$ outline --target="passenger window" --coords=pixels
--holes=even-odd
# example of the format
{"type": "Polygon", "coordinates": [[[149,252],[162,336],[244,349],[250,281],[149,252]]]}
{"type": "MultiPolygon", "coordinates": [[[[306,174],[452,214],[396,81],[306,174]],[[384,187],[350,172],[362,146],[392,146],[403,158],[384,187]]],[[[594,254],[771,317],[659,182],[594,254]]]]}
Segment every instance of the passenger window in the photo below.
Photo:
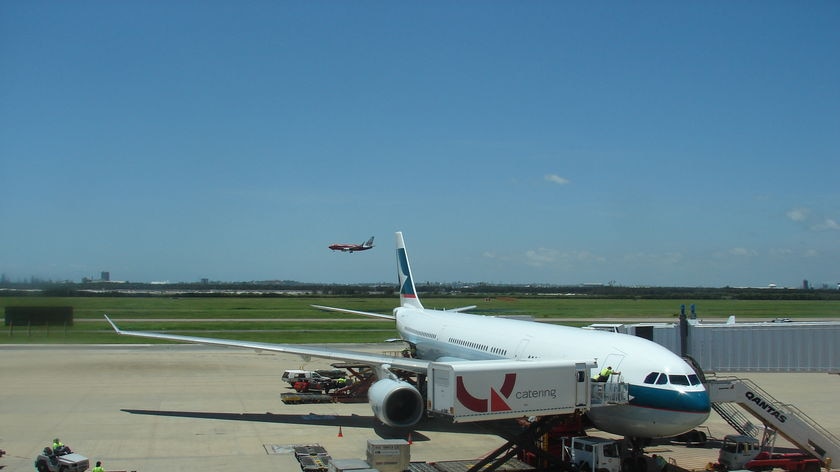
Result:
{"type": "Polygon", "coordinates": [[[654,384],[659,374],[658,372],[653,372],[649,374],[648,374],[644,380],[645,385],[646,384],[654,384]]]}

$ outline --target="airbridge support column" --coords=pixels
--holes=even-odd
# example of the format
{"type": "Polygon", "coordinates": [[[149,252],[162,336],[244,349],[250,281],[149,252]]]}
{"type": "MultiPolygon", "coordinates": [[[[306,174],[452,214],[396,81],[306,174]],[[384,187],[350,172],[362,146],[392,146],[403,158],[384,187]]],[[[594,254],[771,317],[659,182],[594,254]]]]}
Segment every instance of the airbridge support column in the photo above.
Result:
{"type": "Polygon", "coordinates": [[[709,379],[706,385],[712,403],[736,403],[763,423],[765,427],[776,431],[792,443],[820,460],[827,466],[836,467],[840,458],[840,440],[830,432],[793,405],[782,404],[750,380],[730,377],[709,379]]]}

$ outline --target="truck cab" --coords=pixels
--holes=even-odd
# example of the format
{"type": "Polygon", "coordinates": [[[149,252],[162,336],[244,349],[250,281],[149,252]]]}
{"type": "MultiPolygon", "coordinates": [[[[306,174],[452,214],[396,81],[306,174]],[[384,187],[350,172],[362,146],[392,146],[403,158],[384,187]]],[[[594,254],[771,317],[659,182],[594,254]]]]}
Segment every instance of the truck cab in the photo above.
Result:
{"type": "Polygon", "coordinates": [[[575,437],[564,439],[564,455],[567,455],[566,460],[573,464],[582,472],[620,472],[621,468],[621,461],[619,443],[615,440],[603,438],[584,436],[586,437],[575,437]]]}
{"type": "Polygon", "coordinates": [[[754,459],[761,451],[759,443],[757,439],[749,436],[741,435],[725,435],[719,454],[718,463],[728,470],[735,470],[744,469],[747,463],[754,459]]]}

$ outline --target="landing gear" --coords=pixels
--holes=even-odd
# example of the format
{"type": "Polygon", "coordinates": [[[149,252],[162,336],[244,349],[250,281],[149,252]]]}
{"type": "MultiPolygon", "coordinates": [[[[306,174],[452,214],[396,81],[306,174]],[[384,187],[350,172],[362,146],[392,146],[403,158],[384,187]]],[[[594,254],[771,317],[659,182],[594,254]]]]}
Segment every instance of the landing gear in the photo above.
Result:
{"type": "Polygon", "coordinates": [[[647,469],[647,464],[646,459],[644,456],[644,448],[650,444],[651,440],[650,438],[631,437],[626,437],[626,443],[630,445],[628,452],[629,456],[622,461],[622,471],[627,472],[645,472],[647,469]]]}

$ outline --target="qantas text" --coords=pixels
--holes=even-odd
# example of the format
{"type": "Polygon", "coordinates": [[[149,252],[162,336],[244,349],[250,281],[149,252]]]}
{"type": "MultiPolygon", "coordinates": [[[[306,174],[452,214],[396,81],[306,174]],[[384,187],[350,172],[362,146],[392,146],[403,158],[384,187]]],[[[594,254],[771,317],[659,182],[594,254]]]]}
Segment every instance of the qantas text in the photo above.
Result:
{"type": "Polygon", "coordinates": [[[783,413],[779,411],[770,404],[757,395],[750,391],[747,391],[745,394],[746,398],[757,405],[765,411],[778,419],[780,423],[784,423],[787,418],[783,413]]]}

